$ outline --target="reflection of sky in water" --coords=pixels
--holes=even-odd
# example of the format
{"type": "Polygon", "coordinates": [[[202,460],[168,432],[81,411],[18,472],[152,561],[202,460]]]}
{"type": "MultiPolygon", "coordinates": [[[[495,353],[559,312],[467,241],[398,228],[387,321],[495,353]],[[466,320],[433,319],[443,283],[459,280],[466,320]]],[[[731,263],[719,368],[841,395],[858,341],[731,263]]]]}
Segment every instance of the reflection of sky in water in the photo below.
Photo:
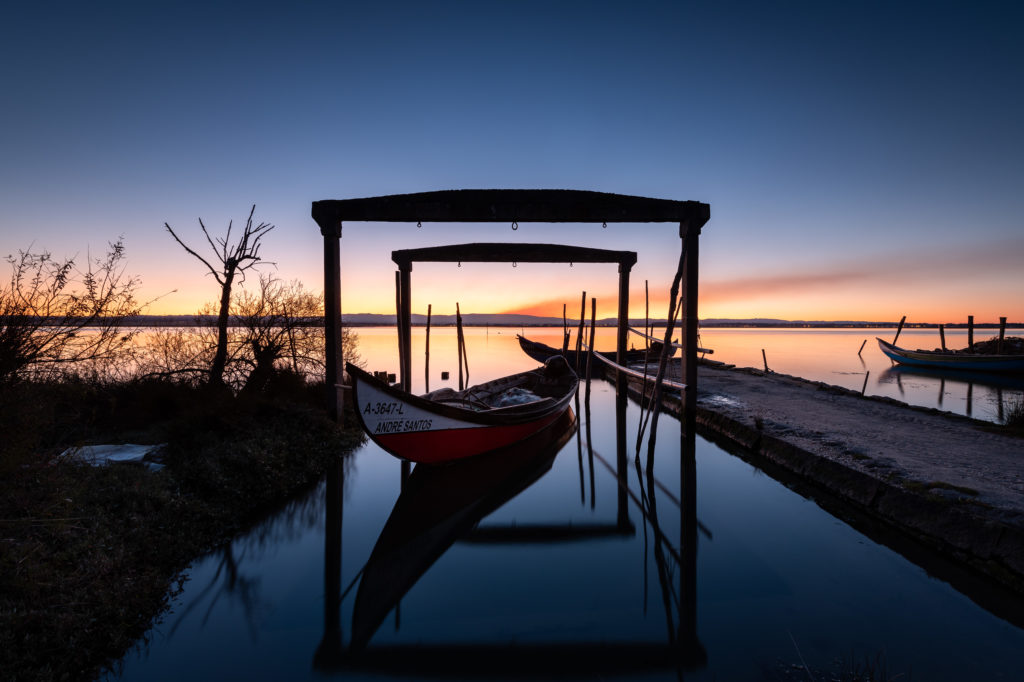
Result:
{"type": "MultiPolygon", "coordinates": [[[[1024,631],[977,607],[970,599],[916,565],[870,539],[741,460],[697,438],[697,636],[707,652],[708,666],[687,674],[688,679],[774,679],[802,657],[821,679],[842,660],[855,663],[883,654],[890,675],[908,671],[914,679],[1011,679],[1024,661],[1024,631]]],[[[562,448],[549,472],[480,522],[480,526],[615,523],[621,498],[635,534],[574,542],[505,545],[454,543],[417,581],[372,637],[371,644],[553,642],[658,643],[666,641],[667,621],[653,548],[654,531],[602,461],[616,465],[616,422],[611,385],[601,381],[593,386],[591,417],[581,415],[581,430],[562,448]],[[587,426],[596,455],[592,466],[586,448],[587,426]]],[[[150,635],[150,644],[125,661],[124,679],[171,680],[227,677],[251,679],[322,678],[311,663],[324,632],[324,490],[322,485],[308,499],[298,502],[234,542],[231,548],[198,561],[174,609],[150,635]]],[[[400,462],[368,443],[349,460],[344,485],[341,586],[347,587],[361,570],[400,493],[400,462]]],[[[655,488],[660,528],[680,549],[680,492],[679,423],[663,416],[659,428],[654,474],[667,491],[655,488]]],[[[531,362],[519,360],[512,331],[472,332],[469,358],[475,382],[490,372],[510,373],[531,362]]],[[[626,421],[627,479],[631,494],[643,495],[633,463],[639,412],[630,402],[626,421]]],[[[355,589],[343,599],[340,615],[344,642],[350,634],[355,589]]],[[[669,560],[670,574],[678,587],[679,567],[669,560]]],[[[677,679],[672,671],[642,679],[677,679]]],[[[366,352],[371,370],[383,361],[366,352]]],[[[368,679],[372,676],[351,673],[345,679],[368,679]]]]}
{"type": "MultiPolygon", "coordinates": [[[[949,411],[991,421],[998,421],[1001,403],[1004,409],[1011,400],[1024,398],[1024,377],[945,372],[945,376],[906,368],[895,369],[879,349],[875,337],[892,340],[895,329],[708,329],[701,329],[701,345],[715,351],[709,358],[743,367],[763,368],[762,348],[770,370],[834,385],[861,392],[867,375],[866,395],[889,397],[911,404],[949,411]]],[[[472,328],[465,329],[472,383],[478,383],[507,373],[532,368],[531,362],[515,345],[514,336],[521,331],[529,338],[560,348],[562,328],[472,328]]],[[[458,385],[455,327],[434,328],[430,335],[431,388],[458,385]],[[440,382],[440,371],[450,371],[449,382],[440,382]]],[[[360,338],[360,352],[370,368],[397,372],[397,343],[394,328],[356,328],[360,338]]],[[[904,329],[899,336],[900,346],[931,349],[940,344],[936,329],[904,329]]],[[[423,327],[413,327],[413,391],[422,391],[425,336],[423,327]]],[[[597,350],[614,349],[616,341],[614,327],[597,329],[597,350]]],[[[967,346],[967,330],[946,330],[946,342],[949,349],[967,346]]],[[[988,329],[975,331],[975,341],[989,338],[999,331],[988,329]]],[[[640,346],[643,339],[630,333],[628,343],[640,346]]],[[[1007,336],[1024,334],[1023,330],[1007,330],[1007,336]]],[[[571,345],[575,347],[576,332],[574,328],[571,345]]]]}

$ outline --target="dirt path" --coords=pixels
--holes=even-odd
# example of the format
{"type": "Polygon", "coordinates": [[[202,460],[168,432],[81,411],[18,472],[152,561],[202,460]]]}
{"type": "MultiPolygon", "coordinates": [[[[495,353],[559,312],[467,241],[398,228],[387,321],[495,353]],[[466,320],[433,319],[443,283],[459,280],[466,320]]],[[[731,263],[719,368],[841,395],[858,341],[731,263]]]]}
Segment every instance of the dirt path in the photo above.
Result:
{"type": "Polygon", "coordinates": [[[893,400],[862,397],[852,391],[792,377],[749,370],[727,370],[701,366],[699,370],[698,401],[701,406],[752,427],[791,444],[799,448],[883,480],[904,479],[923,484],[940,484],[930,488],[932,493],[952,498],[967,497],[1000,510],[1005,520],[1024,522],[1024,439],[1001,435],[991,424],[932,409],[912,407],[893,400]]]}

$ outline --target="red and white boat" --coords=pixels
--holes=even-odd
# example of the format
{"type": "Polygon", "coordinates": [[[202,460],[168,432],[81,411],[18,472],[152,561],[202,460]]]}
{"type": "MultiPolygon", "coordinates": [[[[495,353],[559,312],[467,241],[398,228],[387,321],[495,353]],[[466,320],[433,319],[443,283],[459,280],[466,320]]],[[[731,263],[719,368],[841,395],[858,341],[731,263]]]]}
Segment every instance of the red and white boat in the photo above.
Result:
{"type": "Polygon", "coordinates": [[[578,378],[563,357],[555,356],[538,369],[504,377],[460,391],[444,388],[419,396],[414,395],[380,380],[350,363],[346,368],[352,380],[355,410],[362,426],[371,439],[388,452],[402,459],[431,464],[461,459],[510,445],[526,438],[551,425],[567,410],[578,385],[578,378]]]}

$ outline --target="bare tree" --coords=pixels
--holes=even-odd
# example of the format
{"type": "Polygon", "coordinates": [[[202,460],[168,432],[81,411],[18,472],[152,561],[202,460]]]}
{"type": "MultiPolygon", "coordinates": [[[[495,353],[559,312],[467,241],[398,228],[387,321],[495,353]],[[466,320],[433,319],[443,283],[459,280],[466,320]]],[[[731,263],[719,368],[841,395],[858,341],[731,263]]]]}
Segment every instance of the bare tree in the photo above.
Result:
{"type": "Polygon", "coordinates": [[[124,318],[139,314],[141,307],[134,297],[140,282],[137,277],[124,275],[124,244],[119,238],[102,258],[87,258],[84,270],[77,269],[74,257],[55,261],[49,252],[20,251],[18,256],[6,256],[11,269],[10,279],[0,287],[0,386],[31,373],[38,375],[49,369],[90,362],[110,362],[129,349],[135,331],[122,332],[120,328],[124,318]]]}
{"type": "Polygon", "coordinates": [[[255,208],[254,204],[241,237],[235,242],[231,242],[232,221],[230,221],[225,237],[213,240],[200,217],[199,222],[204,235],[216,258],[217,267],[183,242],[169,225],[165,222],[166,229],[185,250],[204,264],[221,287],[221,294],[217,325],[218,334],[216,351],[209,369],[209,383],[214,386],[224,386],[224,372],[228,357],[228,325],[232,288],[236,276],[240,276],[240,281],[244,281],[246,271],[262,263],[259,253],[262,237],[275,227],[271,224],[261,222],[254,226],[253,219],[255,208]]]}

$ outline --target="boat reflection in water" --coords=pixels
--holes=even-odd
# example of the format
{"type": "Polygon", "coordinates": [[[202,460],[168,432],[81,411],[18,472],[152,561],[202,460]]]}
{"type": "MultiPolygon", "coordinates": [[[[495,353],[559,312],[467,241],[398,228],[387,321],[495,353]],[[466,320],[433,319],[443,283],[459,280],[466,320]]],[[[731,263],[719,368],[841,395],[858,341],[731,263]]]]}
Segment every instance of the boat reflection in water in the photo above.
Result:
{"type": "Polygon", "coordinates": [[[417,465],[410,474],[404,469],[402,491],[362,570],[352,612],[351,634],[346,645],[341,630],[341,551],[342,475],[339,468],[328,480],[325,567],[325,634],[314,656],[314,667],[322,671],[342,671],[417,677],[602,676],[678,671],[706,664],[706,654],[696,635],[696,564],[695,469],[692,430],[688,455],[684,457],[681,544],[669,543],[658,523],[653,466],[627,465],[624,397],[617,398],[617,455],[613,465],[582,441],[576,417],[580,401],[549,428],[516,445],[444,466],[417,465]],[[434,563],[457,541],[508,545],[558,543],[635,535],[637,530],[629,518],[630,500],[641,509],[645,524],[651,526],[668,634],[664,641],[640,641],[496,642],[456,641],[449,643],[372,644],[372,637],[391,611],[434,563]],[[606,523],[550,523],[481,525],[481,521],[543,476],[575,433],[577,442],[582,486],[584,452],[593,471],[595,460],[615,472],[619,485],[616,520],[606,523]],[[635,475],[640,479],[640,495],[630,492],[627,478],[635,475]]]}
{"type": "Polygon", "coordinates": [[[925,379],[938,382],[938,392],[937,407],[942,408],[947,386],[961,387],[966,401],[965,412],[967,416],[973,416],[974,388],[978,386],[991,392],[996,406],[996,418],[998,422],[1004,421],[1005,407],[1008,400],[1024,396],[1024,375],[1010,373],[1004,374],[956,369],[952,370],[924,367],[915,367],[903,365],[897,365],[885,370],[879,378],[879,383],[894,383],[903,394],[903,379],[925,379]]]}

